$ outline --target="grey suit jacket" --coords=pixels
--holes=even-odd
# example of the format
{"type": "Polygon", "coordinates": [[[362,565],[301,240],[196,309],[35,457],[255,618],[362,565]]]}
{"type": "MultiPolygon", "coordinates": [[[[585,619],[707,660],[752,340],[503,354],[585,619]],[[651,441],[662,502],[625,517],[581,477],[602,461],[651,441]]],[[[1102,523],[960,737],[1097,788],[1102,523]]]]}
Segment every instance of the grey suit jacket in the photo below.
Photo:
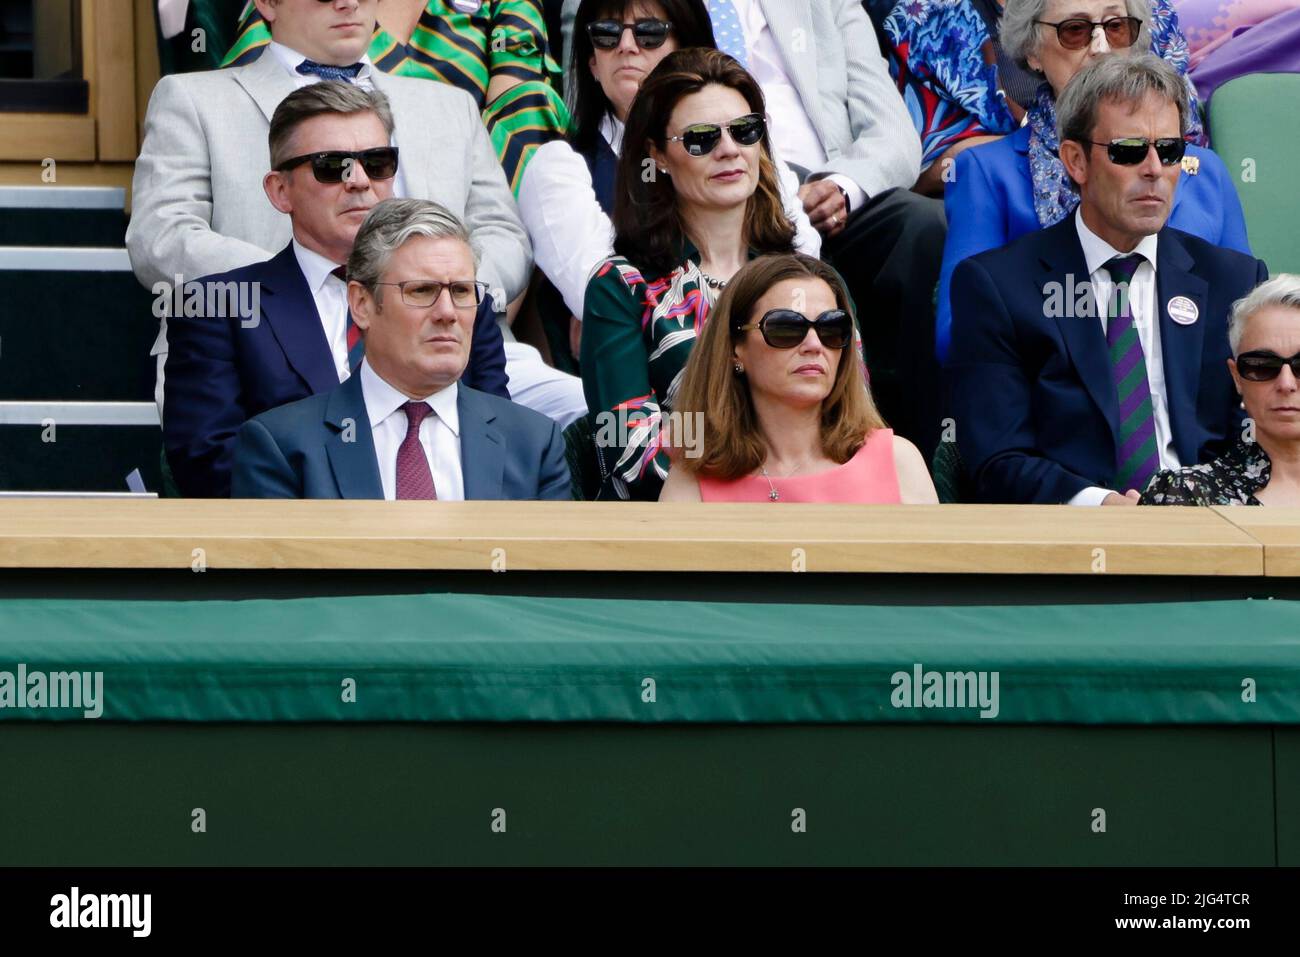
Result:
{"type": "MultiPolygon", "coordinates": [[[[296,85],[275,57],[265,54],[247,67],[164,76],[153,91],[145,120],[144,141],[133,179],[133,212],[127,232],[127,247],[136,277],[147,286],[182,275],[186,281],[268,260],[291,240],[290,218],[273,209],[261,184],[270,165],[267,139],[273,110],[296,85]]],[[[437,200],[465,221],[481,261],[478,278],[513,299],[525,288],[531,268],[531,250],[506,181],[473,99],[463,91],[436,81],[394,76],[375,70],[374,83],[391,101],[403,179],[409,196],[437,200]]]]}
{"type": "Polygon", "coordinates": [[[869,197],[893,187],[911,188],[919,175],[921,156],[920,139],[881,53],[877,38],[860,0],[758,0],[791,79],[828,156],[827,164],[810,178],[840,172],[855,181],[869,197]]]}

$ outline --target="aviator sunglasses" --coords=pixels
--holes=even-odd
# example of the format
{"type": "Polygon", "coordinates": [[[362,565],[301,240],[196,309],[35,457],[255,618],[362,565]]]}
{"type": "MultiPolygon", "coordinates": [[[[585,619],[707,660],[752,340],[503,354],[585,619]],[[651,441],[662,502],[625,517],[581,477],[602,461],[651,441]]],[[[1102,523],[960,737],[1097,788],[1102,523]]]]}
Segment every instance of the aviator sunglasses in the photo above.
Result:
{"type": "Polygon", "coordinates": [[[313,173],[317,181],[323,183],[341,183],[353,163],[360,163],[366,174],[371,180],[386,180],[395,176],[398,165],[398,148],[390,146],[359,151],[325,151],[306,154],[286,160],[275,167],[275,171],[287,171],[307,162],[311,163],[313,173]]]}
{"type": "Polygon", "coordinates": [[[587,31],[594,48],[608,50],[616,48],[620,44],[624,30],[631,30],[637,47],[644,49],[655,49],[663,45],[672,29],[672,22],[653,18],[642,18],[633,23],[621,23],[617,20],[607,19],[597,20],[587,25],[587,31]]]}
{"type": "Polygon", "coordinates": [[[680,135],[666,138],[668,142],[681,141],[687,152],[693,156],[701,156],[709,154],[720,142],[724,126],[736,145],[751,146],[759,142],[764,134],[766,125],[764,116],[756,113],[751,113],[721,125],[709,123],[693,124],[684,129],[680,135]]]}
{"type": "Polygon", "coordinates": [[[1138,17],[1113,17],[1103,21],[1094,22],[1083,18],[1072,18],[1054,23],[1035,19],[1034,23],[1054,27],[1059,41],[1063,48],[1073,50],[1082,49],[1090,44],[1094,28],[1103,27],[1109,47],[1117,49],[1130,47],[1137,39],[1142,22],[1138,17]]]}
{"type": "Polygon", "coordinates": [[[836,350],[844,348],[850,340],[852,333],[852,320],[846,311],[839,309],[830,309],[813,320],[792,309],[773,309],[764,314],[758,322],[735,326],[736,333],[759,328],[767,345],[777,349],[792,349],[803,342],[810,327],[814,329],[823,346],[836,350]]]}
{"type": "Polygon", "coordinates": [[[1110,161],[1117,165],[1137,165],[1146,159],[1150,147],[1154,146],[1159,160],[1163,166],[1174,166],[1182,160],[1186,149],[1186,142],[1181,138],[1161,138],[1153,140],[1145,138],[1127,137],[1114,139],[1106,143],[1087,141],[1092,145],[1106,147],[1110,161]]]}
{"type": "Polygon", "coordinates": [[[1243,353],[1236,359],[1237,371],[1243,379],[1256,382],[1271,381],[1279,375],[1284,364],[1290,367],[1293,377],[1300,381],[1300,353],[1285,358],[1265,349],[1243,353]]]}

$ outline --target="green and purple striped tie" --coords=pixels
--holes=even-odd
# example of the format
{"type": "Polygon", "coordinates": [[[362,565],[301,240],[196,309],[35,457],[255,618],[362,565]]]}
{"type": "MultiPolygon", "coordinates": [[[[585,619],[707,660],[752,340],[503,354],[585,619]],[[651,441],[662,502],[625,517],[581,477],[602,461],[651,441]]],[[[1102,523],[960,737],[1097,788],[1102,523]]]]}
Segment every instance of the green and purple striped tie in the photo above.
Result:
{"type": "Polygon", "coordinates": [[[1103,266],[1114,283],[1109,304],[1106,337],[1118,401],[1120,442],[1114,488],[1122,493],[1130,489],[1143,490],[1159,467],[1153,406],[1142,344],[1134,324],[1129,294],[1130,283],[1139,265],[1146,260],[1139,254],[1113,258],[1103,266]]]}

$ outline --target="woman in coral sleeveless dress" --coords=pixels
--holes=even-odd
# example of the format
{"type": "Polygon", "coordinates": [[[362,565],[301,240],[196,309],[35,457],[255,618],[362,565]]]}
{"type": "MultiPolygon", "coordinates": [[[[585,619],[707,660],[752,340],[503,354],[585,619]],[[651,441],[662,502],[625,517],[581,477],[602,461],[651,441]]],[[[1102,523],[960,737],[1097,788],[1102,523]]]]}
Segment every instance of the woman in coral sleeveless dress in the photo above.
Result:
{"type": "Polygon", "coordinates": [[[911,443],[886,428],[873,403],[855,350],[853,309],[839,274],[822,262],[796,253],[755,258],[735,275],[722,294],[689,359],[672,416],[664,426],[672,464],[659,501],[892,503],[935,504],[938,498],[921,454],[911,443]]]}

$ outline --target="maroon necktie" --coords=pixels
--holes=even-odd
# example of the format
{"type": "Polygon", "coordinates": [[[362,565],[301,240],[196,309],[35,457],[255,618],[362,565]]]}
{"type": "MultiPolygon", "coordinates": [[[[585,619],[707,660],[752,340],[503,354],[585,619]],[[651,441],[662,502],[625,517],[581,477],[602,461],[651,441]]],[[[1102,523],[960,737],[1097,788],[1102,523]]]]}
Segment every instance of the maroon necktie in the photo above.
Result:
{"type": "MultiPolygon", "coordinates": [[[[360,329],[354,324],[349,306],[347,311],[346,326],[346,332],[347,348],[349,356],[349,367],[354,368],[360,361],[359,356],[356,362],[352,361],[354,350],[361,337],[360,329]]],[[[346,266],[340,266],[331,271],[331,274],[347,284],[346,266]]]]}
{"type": "Polygon", "coordinates": [[[396,500],[432,500],[437,498],[433,478],[419,436],[421,422],[433,409],[424,401],[408,401],[402,406],[407,418],[407,433],[398,450],[396,458],[396,500]]]}

